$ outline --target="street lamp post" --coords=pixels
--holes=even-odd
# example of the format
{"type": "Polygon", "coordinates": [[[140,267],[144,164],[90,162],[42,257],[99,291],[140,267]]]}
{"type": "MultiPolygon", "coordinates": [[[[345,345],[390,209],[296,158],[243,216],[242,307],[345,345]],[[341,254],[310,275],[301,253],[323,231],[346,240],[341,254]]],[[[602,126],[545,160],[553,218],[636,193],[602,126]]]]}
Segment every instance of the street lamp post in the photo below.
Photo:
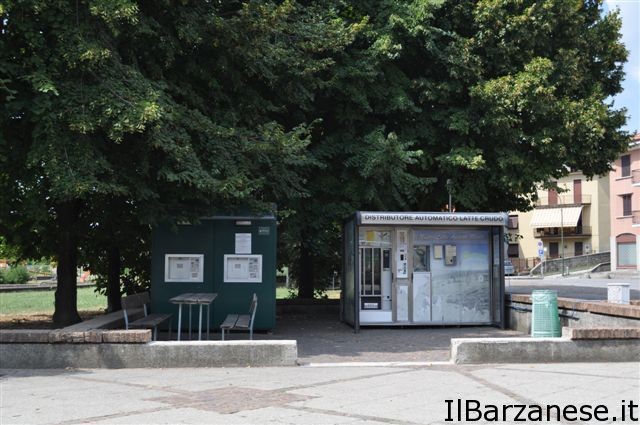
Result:
{"type": "Polygon", "coordinates": [[[448,202],[448,207],[450,214],[452,211],[452,189],[453,183],[452,179],[447,179],[446,182],[446,188],[448,192],[449,201],[448,202]]]}
{"type": "Polygon", "coordinates": [[[564,263],[565,259],[564,240],[564,232],[563,215],[563,211],[562,202],[560,206],[561,222],[561,233],[560,231],[561,239],[561,252],[562,258],[561,263],[562,271],[562,276],[566,275],[565,274],[565,268],[564,263]]]}

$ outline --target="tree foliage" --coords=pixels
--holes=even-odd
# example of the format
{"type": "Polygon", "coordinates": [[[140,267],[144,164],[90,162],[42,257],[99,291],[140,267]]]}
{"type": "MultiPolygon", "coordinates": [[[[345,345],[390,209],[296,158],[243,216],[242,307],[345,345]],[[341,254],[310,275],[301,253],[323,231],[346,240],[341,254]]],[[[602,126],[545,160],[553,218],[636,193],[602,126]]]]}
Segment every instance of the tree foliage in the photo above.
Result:
{"type": "Polygon", "coordinates": [[[570,169],[579,169],[589,176],[607,172],[612,159],[625,147],[629,136],[619,130],[625,121],[624,110],[614,108],[612,96],[621,91],[622,66],[627,53],[620,41],[620,20],[615,13],[603,15],[598,1],[573,0],[523,1],[505,0],[466,0],[458,3],[414,0],[405,2],[383,1],[344,2],[341,14],[346,21],[368,21],[354,42],[338,55],[329,86],[317,94],[312,118],[322,117],[322,125],[317,128],[309,150],[326,168],[308,177],[312,201],[294,202],[291,216],[285,220],[286,260],[301,259],[295,268],[309,297],[313,285],[322,285],[339,266],[339,222],[356,209],[403,210],[440,210],[447,203],[446,180],[452,179],[455,210],[501,211],[530,208],[538,183],[567,174],[570,169]],[[314,277],[314,260],[319,271],[314,277]]]}
{"type": "Polygon", "coordinates": [[[75,322],[75,266],[80,263],[101,273],[106,281],[124,278],[131,286],[147,280],[149,234],[153,225],[164,220],[192,219],[212,210],[232,210],[240,205],[266,209],[272,201],[278,204],[281,224],[280,261],[291,266],[306,297],[339,267],[340,221],[356,209],[439,210],[446,202],[445,180],[452,179],[456,210],[504,210],[527,207],[535,194],[535,183],[564,175],[570,167],[591,175],[607,172],[610,160],[624,147],[627,135],[619,130],[626,118],[609,99],[619,91],[626,51],[619,41],[620,20],[615,13],[602,15],[599,2],[591,0],[463,0],[455,3],[436,0],[347,0],[311,1],[235,0],[222,2],[123,0],[39,1],[5,0],[0,7],[0,93],[3,113],[0,119],[0,234],[29,257],[57,256],[60,270],[56,309],[58,322],[75,322]]]}
{"type": "Polygon", "coordinates": [[[285,100],[303,106],[320,82],[316,76],[332,63],[331,52],[349,42],[353,29],[319,6],[302,7],[294,2],[153,2],[118,0],[87,1],[8,1],[3,3],[0,48],[0,89],[3,93],[0,153],[1,232],[13,244],[21,246],[29,256],[56,255],[59,263],[55,321],[63,324],[80,320],[75,309],[75,272],[78,262],[101,271],[109,245],[120,247],[123,271],[136,263],[128,264],[124,249],[148,241],[149,227],[161,220],[193,218],[212,210],[231,209],[238,205],[263,206],[270,202],[303,196],[308,193],[298,172],[314,163],[306,154],[312,122],[297,121],[293,116],[285,122],[274,119],[285,114],[285,100]]]}

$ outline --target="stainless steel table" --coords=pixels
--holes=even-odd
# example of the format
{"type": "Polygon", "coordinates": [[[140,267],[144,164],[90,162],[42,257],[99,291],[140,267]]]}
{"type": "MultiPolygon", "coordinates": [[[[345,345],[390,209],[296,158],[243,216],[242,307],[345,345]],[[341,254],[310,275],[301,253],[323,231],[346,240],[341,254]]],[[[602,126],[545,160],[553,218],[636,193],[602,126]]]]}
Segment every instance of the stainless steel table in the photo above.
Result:
{"type": "Polygon", "coordinates": [[[202,309],[205,304],[207,307],[207,339],[209,339],[210,323],[210,311],[211,305],[217,296],[217,293],[185,293],[169,299],[171,303],[179,305],[178,320],[178,327],[177,340],[181,341],[181,332],[182,306],[185,304],[189,306],[189,339],[191,339],[191,332],[192,314],[191,307],[194,305],[199,305],[199,327],[198,340],[201,340],[202,332],[202,309]]]}

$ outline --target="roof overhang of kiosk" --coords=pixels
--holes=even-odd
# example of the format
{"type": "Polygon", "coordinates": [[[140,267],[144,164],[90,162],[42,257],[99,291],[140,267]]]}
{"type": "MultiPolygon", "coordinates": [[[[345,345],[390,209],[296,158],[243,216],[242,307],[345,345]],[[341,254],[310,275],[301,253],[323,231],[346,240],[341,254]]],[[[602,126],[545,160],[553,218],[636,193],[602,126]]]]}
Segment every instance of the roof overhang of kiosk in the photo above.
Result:
{"type": "Polygon", "coordinates": [[[535,209],[530,223],[530,227],[537,228],[569,227],[576,227],[581,216],[582,206],[575,207],[549,208],[535,209]]]}
{"type": "Polygon", "coordinates": [[[471,213],[418,212],[386,212],[358,211],[356,214],[357,225],[394,225],[447,226],[506,226],[508,221],[508,213],[485,213],[481,212],[471,213]]]}

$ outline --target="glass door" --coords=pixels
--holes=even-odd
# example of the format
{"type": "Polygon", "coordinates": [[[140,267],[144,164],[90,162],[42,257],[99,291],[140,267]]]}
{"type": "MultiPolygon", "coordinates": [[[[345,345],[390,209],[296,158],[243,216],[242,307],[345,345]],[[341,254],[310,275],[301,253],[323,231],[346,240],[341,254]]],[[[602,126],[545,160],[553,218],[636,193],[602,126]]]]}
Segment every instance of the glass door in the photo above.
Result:
{"type": "Polygon", "coordinates": [[[379,310],[382,306],[381,298],[382,294],[381,275],[381,264],[382,248],[360,247],[361,269],[361,290],[360,297],[362,310],[379,310]]]}
{"type": "Polygon", "coordinates": [[[392,266],[393,262],[392,251],[391,231],[387,230],[361,228],[359,232],[358,261],[358,273],[360,285],[359,300],[359,317],[361,323],[388,323],[392,321],[392,266]]]}

